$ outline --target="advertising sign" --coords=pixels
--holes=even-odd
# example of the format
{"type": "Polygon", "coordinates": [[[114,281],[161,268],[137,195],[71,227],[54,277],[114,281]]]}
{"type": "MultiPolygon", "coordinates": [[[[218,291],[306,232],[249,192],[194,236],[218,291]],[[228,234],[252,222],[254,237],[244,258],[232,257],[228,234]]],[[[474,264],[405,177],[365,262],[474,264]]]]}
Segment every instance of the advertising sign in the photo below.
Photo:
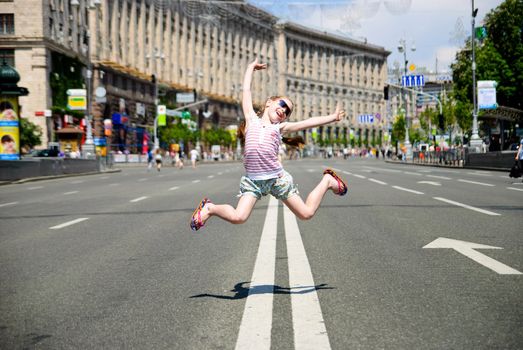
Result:
{"type": "Polygon", "coordinates": [[[0,98],[0,138],[1,142],[0,147],[0,160],[16,160],[20,159],[20,149],[19,130],[18,101],[16,96],[9,97],[5,96],[0,98]]]}
{"type": "Polygon", "coordinates": [[[158,121],[157,125],[160,126],[165,126],[166,124],[166,106],[164,105],[158,105],[157,107],[158,121]]]}
{"type": "Polygon", "coordinates": [[[86,110],[87,108],[87,103],[86,90],[84,89],[71,89],[67,90],[68,99],[67,108],[71,110],[86,110]]]}
{"type": "Polygon", "coordinates": [[[477,81],[478,95],[478,109],[493,109],[497,108],[496,91],[497,81],[477,81]]]}

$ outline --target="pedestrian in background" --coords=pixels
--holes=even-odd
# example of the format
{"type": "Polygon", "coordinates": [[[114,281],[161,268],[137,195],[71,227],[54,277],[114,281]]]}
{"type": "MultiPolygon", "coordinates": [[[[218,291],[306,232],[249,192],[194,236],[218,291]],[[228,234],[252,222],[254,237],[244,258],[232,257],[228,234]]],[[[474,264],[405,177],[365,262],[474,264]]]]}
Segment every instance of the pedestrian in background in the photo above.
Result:
{"type": "MultiPolygon", "coordinates": [[[[523,138],[521,138],[520,143],[517,150],[515,157],[515,159],[518,163],[519,172],[523,175],[523,138]]],[[[523,183],[523,180],[522,181],[523,183]]]]}
{"type": "Polygon", "coordinates": [[[155,158],[157,171],[160,172],[161,170],[163,159],[162,161],[162,157],[161,150],[160,149],[156,149],[156,151],[155,158]]]}
{"type": "Polygon", "coordinates": [[[233,224],[240,224],[245,222],[250,215],[257,201],[263,196],[270,194],[279,199],[299,218],[304,220],[312,218],[315,214],[326,192],[331,189],[334,194],[342,196],[347,193],[347,184],[331,169],[326,169],[321,180],[304,202],[298,194],[297,187],[294,183],[291,175],[283,169],[282,165],[278,160],[278,153],[282,133],[292,133],[340,121],[346,113],[337,106],[335,112],[329,115],[311,118],[296,122],[287,121],[293,109],[293,102],[285,96],[274,96],[267,99],[260,117],[253,109],[252,95],[250,90],[253,72],[259,70],[267,69],[267,65],[258,63],[257,59],[248,65],[244,78],[243,87],[242,106],[246,124],[245,131],[244,166],[247,174],[242,177],[240,185],[240,198],[236,207],[227,204],[215,205],[207,197],[201,201],[191,217],[190,226],[193,231],[199,230],[211,216],[217,216],[233,224]]]}
{"type": "Polygon", "coordinates": [[[196,162],[199,155],[198,151],[196,149],[192,149],[190,152],[190,157],[193,170],[194,169],[196,168],[196,162]]]}

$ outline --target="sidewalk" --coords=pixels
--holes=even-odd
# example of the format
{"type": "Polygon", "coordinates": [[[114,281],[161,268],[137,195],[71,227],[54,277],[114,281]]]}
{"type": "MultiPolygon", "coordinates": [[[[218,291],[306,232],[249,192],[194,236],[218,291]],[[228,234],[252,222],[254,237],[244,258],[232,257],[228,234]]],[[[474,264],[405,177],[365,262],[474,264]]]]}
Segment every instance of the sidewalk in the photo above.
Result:
{"type": "Polygon", "coordinates": [[[45,180],[63,178],[68,177],[81,176],[94,175],[98,175],[108,173],[112,173],[121,172],[121,169],[108,169],[108,170],[92,172],[80,173],[76,173],[56,175],[33,177],[10,181],[0,181],[0,186],[4,185],[15,184],[22,184],[27,182],[31,182],[45,180]]]}

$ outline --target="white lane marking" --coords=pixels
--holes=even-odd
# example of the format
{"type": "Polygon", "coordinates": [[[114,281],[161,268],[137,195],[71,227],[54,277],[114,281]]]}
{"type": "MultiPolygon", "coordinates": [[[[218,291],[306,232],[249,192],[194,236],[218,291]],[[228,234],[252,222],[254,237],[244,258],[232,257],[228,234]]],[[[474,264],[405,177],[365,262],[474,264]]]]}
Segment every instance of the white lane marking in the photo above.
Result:
{"type": "Polygon", "coordinates": [[[193,180],[192,183],[198,183],[202,180],[193,180]]]}
{"type": "Polygon", "coordinates": [[[522,274],[521,272],[510,267],[475,250],[476,249],[502,249],[504,248],[464,241],[451,239],[442,237],[436,239],[422,248],[448,248],[453,249],[469,258],[499,274],[509,275],[518,274],[522,274]]]}
{"type": "Polygon", "coordinates": [[[348,175],[352,175],[352,173],[347,171],[343,171],[343,173],[348,175]]]}
{"type": "Polygon", "coordinates": [[[68,192],[64,192],[63,195],[69,195],[74,194],[80,192],[78,191],[70,191],[68,192]]]}
{"type": "Polygon", "coordinates": [[[52,229],[59,229],[84,221],[89,219],[87,218],[80,218],[67,222],[49,228],[52,229]]]}
{"type": "Polygon", "coordinates": [[[372,167],[368,167],[366,168],[372,169],[377,171],[392,172],[396,173],[401,172],[400,170],[388,169],[378,168],[372,167]]]}
{"type": "Polygon", "coordinates": [[[174,187],[169,188],[169,191],[171,191],[175,190],[179,188],[178,186],[174,186],[174,187]]]}
{"type": "Polygon", "coordinates": [[[441,186],[441,183],[433,181],[419,181],[416,183],[422,184],[426,184],[436,186],[441,186]]]}
{"type": "Polygon", "coordinates": [[[425,193],[414,190],[405,188],[398,186],[392,186],[392,187],[397,189],[400,190],[416,194],[423,194],[425,193]]]}
{"type": "Polygon", "coordinates": [[[425,175],[428,177],[434,178],[438,179],[451,180],[452,178],[444,176],[432,175],[425,175]]]}
{"type": "Polygon", "coordinates": [[[404,174],[413,175],[419,176],[423,176],[422,174],[415,172],[411,172],[403,171],[404,174]]]}
{"type": "Polygon", "coordinates": [[[103,176],[105,177],[100,177],[100,179],[106,179],[110,178],[107,176],[103,176]]]}
{"type": "Polygon", "coordinates": [[[147,178],[141,178],[136,181],[141,182],[148,180],[147,179],[147,178]]]}
{"type": "Polygon", "coordinates": [[[506,188],[508,189],[518,191],[523,191],[523,189],[519,188],[509,187],[506,188]]]}
{"type": "Polygon", "coordinates": [[[306,171],[311,173],[317,171],[314,169],[306,169],[308,170],[306,171]]]}
{"type": "Polygon", "coordinates": [[[217,175],[222,175],[223,173],[222,172],[218,172],[217,175]]]}
{"type": "Polygon", "coordinates": [[[33,186],[35,187],[30,187],[26,189],[28,190],[32,190],[44,188],[43,186],[33,186]]]}
{"type": "Polygon", "coordinates": [[[474,172],[467,172],[467,174],[479,176],[491,176],[493,175],[488,173],[474,172]]]}
{"type": "Polygon", "coordinates": [[[109,186],[117,186],[121,184],[118,183],[113,183],[109,184],[109,186]]]}
{"type": "Polygon", "coordinates": [[[317,350],[330,349],[330,344],[324,321],[309,262],[305,251],[295,215],[285,206],[284,209],[284,222],[288,259],[289,281],[289,287],[291,290],[291,301],[294,336],[294,345],[295,349],[313,349],[317,350]]]}
{"type": "Polygon", "coordinates": [[[362,175],[355,174],[351,174],[354,176],[361,179],[366,179],[366,177],[362,175]]]}
{"type": "Polygon", "coordinates": [[[457,202],[443,198],[439,197],[433,197],[434,199],[451,204],[475,211],[485,214],[493,216],[498,216],[502,214],[500,214],[486,210],[479,208],[473,207],[469,205],[457,202]]]}
{"type": "Polygon", "coordinates": [[[74,180],[76,181],[72,181],[69,183],[74,184],[79,184],[85,182],[82,180],[74,180]]]}
{"type": "Polygon", "coordinates": [[[473,181],[462,179],[458,179],[457,181],[466,183],[475,184],[479,185],[486,186],[494,187],[496,185],[485,183],[473,181]]]}
{"type": "Polygon", "coordinates": [[[17,204],[20,202],[8,202],[10,203],[6,203],[0,204],[0,207],[8,206],[17,204]]]}
{"type": "Polygon", "coordinates": [[[278,208],[279,202],[272,195],[270,199],[255,264],[245,305],[235,349],[239,350],[248,349],[259,349],[270,350],[271,346],[272,313],[273,305],[276,253],[277,228],[278,208]]]}
{"type": "Polygon", "coordinates": [[[370,178],[369,177],[369,181],[370,181],[383,185],[387,185],[387,183],[376,179],[370,178]]]}
{"type": "Polygon", "coordinates": [[[147,196],[141,196],[143,197],[139,197],[132,200],[129,201],[133,203],[136,202],[149,198],[147,196]]]}
{"type": "Polygon", "coordinates": [[[209,175],[208,177],[209,179],[214,178],[214,175],[209,175]]]}

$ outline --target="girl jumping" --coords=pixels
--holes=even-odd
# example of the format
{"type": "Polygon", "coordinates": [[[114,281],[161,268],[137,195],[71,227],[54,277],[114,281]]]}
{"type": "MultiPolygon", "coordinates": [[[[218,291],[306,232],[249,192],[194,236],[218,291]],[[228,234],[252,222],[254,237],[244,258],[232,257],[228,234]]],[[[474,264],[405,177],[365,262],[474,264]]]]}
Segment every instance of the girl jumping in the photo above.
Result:
{"type": "Polygon", "coordinates": [[[331,169],[326,169],[320,182],[308,196],[305,203],[301,198],[290,174],[283,169],[282,165],[278,160],[278,151],[283,133],[291,133],[339,121],[345,116],[345,112],[338,105],[334,113],[326,116],[314,117],[298,122],[286,122],[292,112],[293,104],[291,100],[284,96],[277,96],[271,97],[267,100],[261,117],[256,114],[253,107],[251,90],[252,72],[268,68],[266,64],[258,63],[257,59],[248,65],[244,77],[243,87],[242,106],[245,119],[245,129],[244,166],[247,174],[241,178],[240,187],[240,198],[236,207],[226,204],[214,204],[208,198],[204,198],[193,213],[190,223],[191,230],[196,231],[203,227],[210,217],[216,216],[234,224],[242,224],[248,219],[257,201],[263,196],[270,194],[279,199],[300,219],[307,220],[314,216],[327,190],[332,190],[334,194],[342,196],[347,193],[347,184],[331,169]]]}

